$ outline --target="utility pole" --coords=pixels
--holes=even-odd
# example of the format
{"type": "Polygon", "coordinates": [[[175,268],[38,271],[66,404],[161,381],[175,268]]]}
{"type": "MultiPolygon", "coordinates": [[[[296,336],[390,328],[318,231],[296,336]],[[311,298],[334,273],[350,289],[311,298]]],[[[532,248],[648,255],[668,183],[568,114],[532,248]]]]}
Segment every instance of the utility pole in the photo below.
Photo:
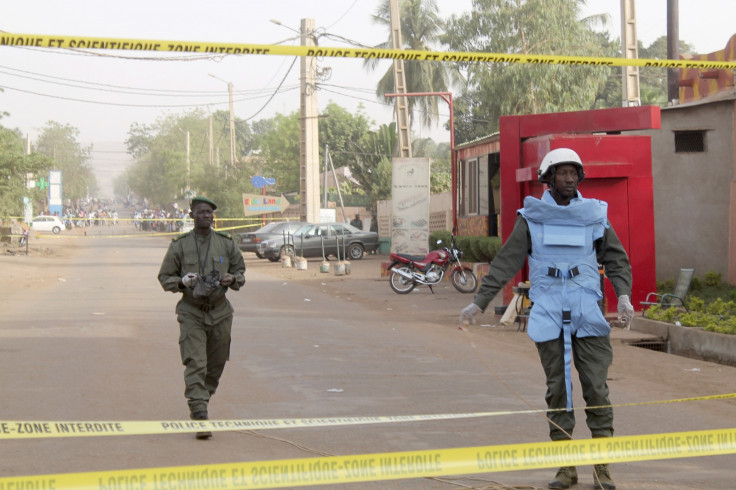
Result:
{"type": "MultiPolygon", "coordinates": [[[[621,0],[621,37],[623,57],[627,59],[638,59],[638,51],[637,28],[635,9],[635,0],[621,0]]],[[[622,85],[623,107],[637,106],[641,106],[639,79],[639,69],[635,66],[624,66],[622,69],[622,85]]]]}
{"type": "MultiPolygon", "coordinates": [[[[406,158],[412,158],[410,135],[410,129],[408,110],[408,102],[406,97],[397,97],[395,101],[395,106],[397,118],[398,133],[399,157],[406,158]]],[[[390,22],[392,46],[393,49],[403,49],[401,35],[401,28],[399,4],[399,0],[390,0],[390,22]]],[[[393,63],[393,67],[395,86],[397,94],[406,94],[406,84],[404,68],[404,61],[400,59],[395,59],[393,63]]]]}
{"type": "Polygon", "coordinates": [[[187,129],[186,134],[186,156],[187,172],[186,189],[188,193],[191,189],[190,184],[190,172],[191,168],[190,157],[190,133],[187,129]]]}
{"type": "Polygon", "coordinates": [[[210,113],[209,120],[209,163],[211,167],[214,163],[214,151],[213,128],[213,117],[210,113]]]}
{"type": "Polygon", "coordinates": [[[233,83],[222,79],[211,73],[207,74],[211,77],[221,81],[227,83],[229,100],[229,114],[230,136],[230,167],[233,168],[235,160],[235,137],[234,118],[233,95],[233,83]]]}
{"type": "Polygon", "coordinates": [[[229,106],[229,113],[230,135],[230,164],[231,170],[234,169],[235,157],[235,139],[234,118],[233,95],[233,84],[230,82],[228,82],[229,106]]]}
{"type": "MultiPolygon", "coordinates": [[[[317,62],[315,56],[302,56],[300,62],[300,116],[300,126],[301,130],[300,141],[300,220],[314,223],[319,222],[319,167],[318,114],[316,87],[317,62]]],[[[314,46],[314,27],[315,23],[313,19],[301,19],[301,46],[314,46]]]]}
{"type": "MultiPolygon", "coordinates": [[[[667,0],[667,57],[674,60],[679,59],[679,5],[678,0],[667,0]]],[[[679,99],[679,69],[675,68],[667,68],[668,92],[668,102],[675,105],[679,99]]]]}

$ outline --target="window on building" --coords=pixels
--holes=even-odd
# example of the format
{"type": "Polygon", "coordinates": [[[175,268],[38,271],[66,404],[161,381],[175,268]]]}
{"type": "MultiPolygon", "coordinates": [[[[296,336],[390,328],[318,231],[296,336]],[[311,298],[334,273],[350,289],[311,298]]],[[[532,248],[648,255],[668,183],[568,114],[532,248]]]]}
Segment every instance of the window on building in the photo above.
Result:
{"type": "Polygon", "coordinates": [[[674,131],[675,145],[675,152],[678,153],[705,152],[705,130],[689,130],[687,131],[674,131]]]}
{"type": "Polygon", "coordinates": [[[478,214],[479,199],[478,198],[478,159],[474,158],[465,162],[464,171],[464,193],[465,215],[469,216],[478,214]]]}

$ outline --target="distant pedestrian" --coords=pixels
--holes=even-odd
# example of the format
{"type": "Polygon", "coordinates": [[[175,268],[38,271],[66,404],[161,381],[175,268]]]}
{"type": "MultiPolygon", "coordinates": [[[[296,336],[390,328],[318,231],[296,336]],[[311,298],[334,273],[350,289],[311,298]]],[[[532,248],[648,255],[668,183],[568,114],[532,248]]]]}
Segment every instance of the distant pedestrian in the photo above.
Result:
{"type": "Polygon", "coordinates": [[[361,230],[362,230],[363,226],[363,224],[359,214],[356,214],[355,219],[351,220],[350,225],[361,230]]]}

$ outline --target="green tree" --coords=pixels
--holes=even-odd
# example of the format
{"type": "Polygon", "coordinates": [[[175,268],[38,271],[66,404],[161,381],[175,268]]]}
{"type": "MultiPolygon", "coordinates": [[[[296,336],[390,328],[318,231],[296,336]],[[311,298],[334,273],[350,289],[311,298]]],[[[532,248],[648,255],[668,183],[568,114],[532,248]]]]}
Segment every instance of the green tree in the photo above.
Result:
{"type": "MultiPolygon", "coordinates": [[[[587,109],[591,107],[600,86],[605,83],[609,70],[603,67],[569,65],[504,63],[484,64],[465,64],[468,85],[466,90],[455,105],[458,142],[468,141],[498,131],[498,116],[505,115],[543,113],[587,109]]],[[[601,17],[580,19],[582,0],[474,0],[471,11],[459,17],[453,16],[447,23],[446,34],[441,38],[452,50],[474,52],[561,55],[600,56],[606,54],[592,27],[601,17]]]]}
{"type": "Polygon", "coordinates": [[[368,118],[362,105],[358,108],[357,112],[353,113],[333,102],[329,102],[319,121],[320,160],[324,162],[324,147],[328,146],[335,168],[347,166],[351,158],[351,153],[355,141],[359,141],[370,129],[372,122],[368,118]]]}
{"type": "MultiPolygon", "coordinates": [[[[137,159],[116,185],[117,189],[128,187],[131,191],[157,205],[167,206],[186,197],[187,180],[190,185],[190,193],[204,194],[216,200],[223,209],[219,217],[234,217],[242,215],[241,194],[259,192],[250,181],[255,176],[274,178],[277,184],[266,191],[273,194],[298,192],[300,187],[300,120],[297,112],[287,115],[278,114],[272,118],[256,121],[249,125],[245,121],[235,120],[237,148],[235,165],[229,166],[229,114],[221,111],[213,115],[213,139],[216,147],[221,149],[213,164],[209,159],[209,115],[196,110],[189,113],[161,117],[151,125],[135,124],[131,126],[126,143],[129,153],[137,159]],[[186,139],[187,131],[190,136],[189,167],[187,170],[186,139]]],[[[344,149],[361,139],[368,130],[370,122],[361,109],[354,114],[331,102],[319,122],[321,143],[344,154],[344,149]]],[[[343,165],[339,158],[333,157],[336,166],[343,165]]]]}
{"type": "Polygon", "coordinates": [[[229,150],[230,140],[228,112],[219,111],[212,115],[214,156],[210,159],[209,115],[200,109],[183,114],[163,116],[150,125],[133,124],[130,128],[126,142],[128,152],[136,158],[136,163],[129,168],[121,182],[116,182],[116,188],[126,186],[139,195],[158,205],[166,206],[176,201],[188,200],[188,195],[203,194],[215,199],[222,208],[221,217],[239,216],[242,212],[241,196],[243,192],[254,192],[249,177],[252,162],[248,155],[252,151],[255,140],[246,121],[235,119],[236,159],[234,165],[230,165],[229,150]],[[187,153],[186,142],[189,133],[189,165],[187,165],[187,153]]]}
{"type": "Polygon", "coordinates": [[[443,143],[437,144],[431,138],[415,139],[412,144],[412,153],[414,157],[426,157],[430,159],[431,170],[430,177],[430,192],[433,194],[441,193],[451,189],[451,148],[449,143],[443,143]]]}
{"type": "Polygon", "coordinates": [[[276,183],[272,191],[278,193],[299,192],[300,172],[299,168],[300,160],[300,128],[299,113],[295,111],[288,115],[278,114],[271,119],[267,129],[259,136],[256,144],[264,161],[264,177],[276,178],[276,183]]]}
{"type": "MultiPolygon", "coordinates": [[[[667,84],[667,70],[663,68],[639,67],[640,98],[642,105],[656,105],[663,106],[667,104],[668,89],[667,84]]],[[[622,88],[622,67],[611,67],[605,86],[601,87],[596,97],[594,108],[615,107],[620,107],[623,99],[622,88]]],[[[650,46],[646,47],[639,40],[638,49],[639,59],[667,59],[667,40],[665,35],[654,41],[650,46]]],[[[610,56],[617,57],[621,55],[620,41],[617,39],[610,41],[607,33],[603,34],[599,33],[607,51],[611,52],[610,56]]],[[[687,53],[692,52],[692,47],[686,42],[680,40],[679,47],[680,53],[687,53]]]]}
{"type": "MultiPolygon", "coordinates": [[[[642,105],[658,105],[663,106],[667,104],[668,92],[667,70],[662,68],[640,67],[640,95],[642,105]]],[[[666,36],[661,36],[653,42],[650,46],[645,48],[639,40],[638,50],[639,58],[650,59],[667,59],[667,40],[666,36]]],[[[679,50],[680,54],[690,53],[694,50],[687,42],[679,41],[679,50]]]]}
{"type": "Polygon", "coordinates": [[[96,193],[97,189],[96,176],[88,162],[92,146],[84,147],[78,142],[79,130],[67,124],[63,125],[50,120],[43,129],[36,144],[36,151],[51,158],[53,162],[53,168],[62,172],[62,194],[65,199],[77,200],[96,193]]]}
{"type": "Polygon", "coordinates": [[[47,177],[48,171],[52,165],[51,159],[38,153],[32,153],[26,156],[24,140],[19,130],[12,130],[0,126],[0,216],[4,217],[11,216],[23,216],[23,197],[29,197],[35,202],[34,211],[38,211],[42,202],[45,198],[45,192],[37,188],[28,189],[26,185],[27,175],[31,174],[35,180],[42,176],[47,177]]]}
{"type": "MultiPolygon", "coordinates": [[[[401,35],[404,49],[431,51],[438,45],[440,36],[444,29],[444,22],[439,16],[436,0],[399,0],[401,35]]],[[[428,61],[404,61],[404,68],[407,92],[447,92],[453,84],[462,82],[459,72],[450,64],[428,61]]],[[[407,102],[412,125],[417,113],[422,124],[429,128],[438,118],[438,98],[434,96],[409,97],[407,102]]],[[[376,91],[378,98],[387,103],[394,103],[393,98],[386,98],[383,94],[396,92],[392,63],[379,82],[376,91]]],[[[382,0],[373,17],[374,22],[385,26],[390,34],[390,11],[389,0],[382,0]]],[[[365,60],[364,66],[372,70],[377,68],[379,61],[375,59],[365,60]]],[[[375,47],[386,49],[392,46],[390,35],[389,40],[375,47]]]]}
{"type": "Polygon", "coordinates": [[[389,199],[391,195],[392,167],[391,160],[392,153],[397,143],[396,123],[392,123],[388,125],[382,125],[375,131],[369,131],[359,141],[354,144],[353,160],[347,165],[353,177],[360,183],[361,187],[368,196],[375,207],[375,203],[379,200],[389,199]]]}

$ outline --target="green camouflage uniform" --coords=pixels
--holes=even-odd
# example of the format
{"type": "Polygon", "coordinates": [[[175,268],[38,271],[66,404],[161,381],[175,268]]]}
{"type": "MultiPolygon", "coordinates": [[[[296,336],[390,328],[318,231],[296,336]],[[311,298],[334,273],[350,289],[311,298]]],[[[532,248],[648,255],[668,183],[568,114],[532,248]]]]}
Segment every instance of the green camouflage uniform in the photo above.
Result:
{"type": "Polygon", "coordinates": [[[234,275],[236,280],[228,287],[237,291],[245,282],[245,265],[242,254],[230,235],[212,230],[207,237],[201,237],[193,231],[177,236],[170,244],[159,271],[158,279],[164,290],[183,294],[176,306],[177,319],[180,325],[179,343],[182,362],[185,367],[185,393],[191,413],[206,411],[210,397],[214,394],[225,365],[229,357],[233,308],[225,296],[227,287],[222,286],[206,299],[194,298],[192,288],[180,289],[178,285],[181,278],[188,273],[196,273],[203,277],[215,269],[221,274],[228,273],[234,275]]]}

